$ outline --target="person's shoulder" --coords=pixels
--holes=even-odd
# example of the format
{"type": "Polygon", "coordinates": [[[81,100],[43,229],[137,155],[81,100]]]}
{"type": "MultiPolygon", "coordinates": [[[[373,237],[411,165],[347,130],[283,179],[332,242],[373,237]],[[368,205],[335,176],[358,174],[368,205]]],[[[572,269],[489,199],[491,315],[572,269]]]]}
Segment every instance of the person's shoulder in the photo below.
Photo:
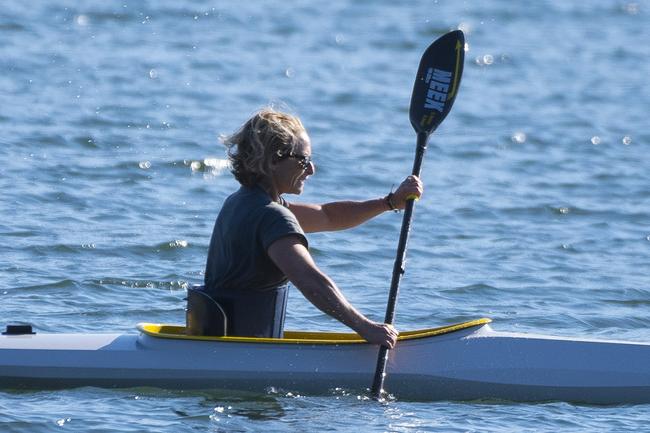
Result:
{"type": "Polygon", "coordinates": [[[266,248],[274,241],[284,236],[291,235],[295,235],[299,236],[302,243],[306,246],[309,246],[303,230],[293,212],[286,207],[279,203],[272,201],[264,206],[264,210],[260,217],[260,225],[265,247],[266,248]]]}
{"type": "Polygon", "coordinates": [[[289,209],[282,205],[278,203],[273,201],[269,201],[262,207],[264,208],[263,212],[267,214],[288,219],[295,219],[294,215],[289,209]]]}

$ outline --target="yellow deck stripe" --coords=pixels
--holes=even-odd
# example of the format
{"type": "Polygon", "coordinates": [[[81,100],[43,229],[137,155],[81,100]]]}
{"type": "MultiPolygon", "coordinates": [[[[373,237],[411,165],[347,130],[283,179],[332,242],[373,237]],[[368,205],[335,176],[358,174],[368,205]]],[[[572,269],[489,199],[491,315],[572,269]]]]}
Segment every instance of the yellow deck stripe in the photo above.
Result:
{"type": "MultiPolygon", "coordinates": [[[[224,342],[292,344],[354,344],[367,343],[358,334],[350,333],[315,332],[285,331],[283,339],[272,338],[236,337],[191,336],[185,334],[185,327],[181,325],[173,325],[146,323],[139,323],[136,328],[144,334],[157,338],[187,340],[224,342]]],[[[442,327],[400,332],[398,340],[401,341],[418,339],[447,334],[473,327],[481,326],[491,322],[488,317],[442,327]]]]}

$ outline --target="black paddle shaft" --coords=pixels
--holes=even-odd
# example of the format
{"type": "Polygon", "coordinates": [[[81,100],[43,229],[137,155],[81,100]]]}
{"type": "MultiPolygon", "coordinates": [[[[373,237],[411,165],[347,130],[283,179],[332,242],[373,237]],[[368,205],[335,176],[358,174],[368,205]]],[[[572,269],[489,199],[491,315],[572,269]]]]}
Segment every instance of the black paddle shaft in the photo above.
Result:
{"type": "MultiPolygon", "coordinates": [[[[407,246],[415,204],[415,200],[409,199],[407,201],[403,216],[402,225],[393,271],[389,296],[384,322],[390,324],[394,324],[395,311],[401,278],[405,271],[406,252],[407,246]]],[[[429,135],[424,133],[419,133],[417,137],[417,144],[416,155],[412,171],[412,175],[420,177],[422,164],[427,147],[429,135]]],[[[382,349],[387,353],[387,348],[382,345],[382,349]]]]}
{"type": "MultiPolygon", "coordinates": [[[[411,122],[417,134],[417,145],[412,174],[419,177],[429,137],[450,111],[456,96],[462,75],[464,56],[464,34],[457,29],[444,35],[429,46],[421,59],[413,90],[409,114],[411,122]]],[[[394,321],[400,282],[405,270],[406,253],[415,201],[411,197],[406,203],[393,271],[384,323],[393,325],[394,321]]],[[[382,396],[389,348],[380,346],[371,393],[378,401],[382,396]]]]}
{"type": "MultiPolygon", "coordinates": [[[[409,199],[406,204],[403,215],[402,226],[398,243],[396,258],[394,264],[388,302],[384,322],[388,324],[394,324],[395,312],[401,279],[405,271],[405,262],[408,239],[410,232],[411,224],[415,201],[413,199],[409,199]]],[[[372,390],[372,394],[377,400],[381,397],[384,382],[389,349],[385,346],[380,346],[378,356],[372,390]]],[[[422,164],[428,141],[429,135],[425,133],[419,133],[417,139],[417,145],[416,156],[412,172],[413,175],[420,176],[422,164]]]]}

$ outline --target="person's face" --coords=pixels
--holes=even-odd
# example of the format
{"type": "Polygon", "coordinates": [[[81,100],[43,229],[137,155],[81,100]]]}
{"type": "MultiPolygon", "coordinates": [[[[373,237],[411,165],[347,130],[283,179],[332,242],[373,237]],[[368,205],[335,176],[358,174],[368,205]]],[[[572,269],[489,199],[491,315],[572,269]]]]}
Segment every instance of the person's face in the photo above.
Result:
{"type": "Polygon", "coordinates": [[[302,132],[300,136],[300,140],[291,154],[285,155],[276,163],[274,172],[275,182],[279,194],[287,193],[292,194],[301,194],[304,188],[304,184],[307,178],[315,173],[315,167],[311,159],[311,144],[310,139],[306,132],[302,132]]]}

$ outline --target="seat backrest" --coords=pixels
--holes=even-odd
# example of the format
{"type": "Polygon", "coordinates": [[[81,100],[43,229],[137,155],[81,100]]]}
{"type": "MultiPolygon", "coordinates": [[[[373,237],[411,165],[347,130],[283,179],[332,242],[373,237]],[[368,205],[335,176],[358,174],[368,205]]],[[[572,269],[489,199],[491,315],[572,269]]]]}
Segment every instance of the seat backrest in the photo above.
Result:
{"type": "Polygon", "coordinates": [[[219,336],[227,336],[228,320],[222,306],[203,290],[203,286],[196,286],[188,289],[187,294],[186,325],[186,331],[188,335],[219,336]]]}

